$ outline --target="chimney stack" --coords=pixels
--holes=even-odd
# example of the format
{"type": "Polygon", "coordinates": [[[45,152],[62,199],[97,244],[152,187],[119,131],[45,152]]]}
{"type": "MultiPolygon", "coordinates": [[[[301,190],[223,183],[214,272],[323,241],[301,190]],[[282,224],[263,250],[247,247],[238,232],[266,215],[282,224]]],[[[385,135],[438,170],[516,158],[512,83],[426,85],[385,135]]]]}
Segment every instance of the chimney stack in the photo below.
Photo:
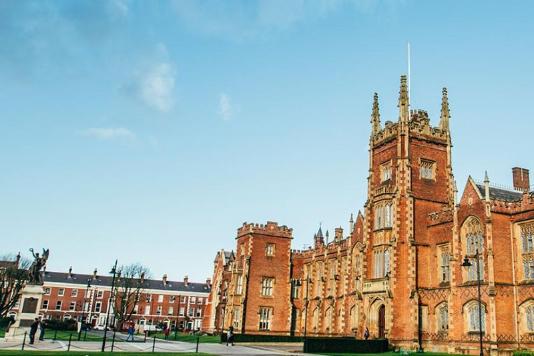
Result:
{"type": "Polygon", "coordinates": [[[211,287],[211,278],[207,278],[206,280],[206,284],[210,289],[211,287]]]}
{"type": "Polygon", "coordinates": [[[338,242],[342,240],[343,236],[343,229],[340,227],[339,227],[335,229],[335,241],[338,242]]]}
{"type": "Polygon", "coordinates": [[[168,285],[167,284],[167,274],[163,274],[162,279],[164,286],[168,285]]]}
{"type": "Polygon", "coordinates": [[[97,269],[95,268],[93,272],[93,280],[96,280],[98,277],[97,273],[97,269]]]}
{"type": "Polygon", "coordinates": [[[72,278],[72,266],[69,267],[68,276],[70,278],[72,278]]]}
{"type": "Polygon", "coordinates": [[[514,189],[519,190],[525,192],[529,192],[530,188],[529,175],[529,170],[524,168],[517,167],[513,167],[515,168],[512,168],[513,174],[513,183],[514,189]]]}
{"type": "Polygon", "coordinates": [[[188,277],[186,274],[184,277],[184,284],[187,288],[188,284],[188,277]]]}

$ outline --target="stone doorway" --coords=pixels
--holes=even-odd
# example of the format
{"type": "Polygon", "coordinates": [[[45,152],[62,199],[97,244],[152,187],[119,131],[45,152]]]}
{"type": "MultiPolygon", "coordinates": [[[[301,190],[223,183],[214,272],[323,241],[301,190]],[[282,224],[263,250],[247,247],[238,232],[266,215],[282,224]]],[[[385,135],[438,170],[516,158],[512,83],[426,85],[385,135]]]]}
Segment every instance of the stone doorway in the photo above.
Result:
{"type": "Polygon", "coordinates": [[[384,339],[385,337],[385,306],[383,305],[381,305],[378,310],[378,336],[379,339],[384,339]]]}

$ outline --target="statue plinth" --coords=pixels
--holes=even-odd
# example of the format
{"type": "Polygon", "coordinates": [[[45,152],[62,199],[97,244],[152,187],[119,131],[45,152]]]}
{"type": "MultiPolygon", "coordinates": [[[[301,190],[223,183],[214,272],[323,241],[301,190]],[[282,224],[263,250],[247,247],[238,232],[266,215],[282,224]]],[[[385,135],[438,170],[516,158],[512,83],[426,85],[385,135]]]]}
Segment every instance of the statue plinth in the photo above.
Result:
{"type": "Polygon", "coordinates": [[[29,332],[31,326],[35,319],[39,317],[39,309],[42,304],[42,297],[44,293],[43,285],[31,284],[26,284],[21,291],[21,300],[17,314],[15,323],[11,326],[5,336],[6,340],[23,338],[25,332],[29,332]]]}

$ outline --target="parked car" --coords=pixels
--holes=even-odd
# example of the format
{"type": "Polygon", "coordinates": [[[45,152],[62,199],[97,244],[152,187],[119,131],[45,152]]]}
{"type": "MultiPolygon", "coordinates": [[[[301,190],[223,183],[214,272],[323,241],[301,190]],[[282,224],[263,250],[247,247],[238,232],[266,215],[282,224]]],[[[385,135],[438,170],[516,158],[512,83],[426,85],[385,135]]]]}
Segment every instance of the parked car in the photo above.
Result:
{"type": "MultiPolygon", "coordinates": [[[[103,325],[96,325],[92,328],[95,330],[103,331],[105,328],[105,326],[103,325]]],[[[107,329],[108,331],[112,329],[108,326],[107,329]]]]}

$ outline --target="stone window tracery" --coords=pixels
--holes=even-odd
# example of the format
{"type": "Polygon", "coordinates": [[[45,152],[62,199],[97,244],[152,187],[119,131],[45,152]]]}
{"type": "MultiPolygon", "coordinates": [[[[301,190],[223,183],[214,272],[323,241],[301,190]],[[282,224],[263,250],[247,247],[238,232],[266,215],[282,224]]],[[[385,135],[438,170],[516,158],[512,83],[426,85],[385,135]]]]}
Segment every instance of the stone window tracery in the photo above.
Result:
{"type": "Polygon", "coordinates": [[[441,283],[446,283],[450,281],[450,258],[449,245],[444,245],[446,246],[440,246],[439,249],[438,253],[439,253],[438,257],[439,269],[439,279],[441,283]]]}
{"type": "Polygon", "coordinates": [[[390,271],[390,254],[389,249],[385,248],[378,248],[374,250],[373,257],[374,261],[373,278],[382,278],[388,275],[390,271]]]}
{"type": "Polygon", "coordinates": [[[430,160],[422,159],[421,158],[420,165],[420,177],[423,179],[433,180],[435,177],[435,162],[430,160]]]}
{"type": "Polygon", "coordinates": [[[242,294],[243,290],[243,275],[241,274],[237,277],[235,293],[238,295],[242,294]]]}
{"type": "Polygon", "coordinates": [[[525,280],[534,280],[534,223],[529,223],[521,226],[521,236],[522,252],[523,274],[525,280]]]}
{"type": "Polygon", "coordinates": [[[479,256],[479,273],[478,277],[480,280],[484,280],[484,241],[482,225],[478,218],[472,216],[467,219],[462,227],[464,244],[464,253],[472,266],[467,267],[467,281],[477,281],[477,264],[476,257],[477,251],[479,256]]]}
{"type": "Polygon", "coordinates": [[[380,203],[375,205],[374,212],[374,217],[375,219],[374,224],[375,230],[387,228],[391,228],[393,221],[393,207],[391,201],[386,203],[380,203]]]}
{"type": "Polygon", "coordinates": [[[484,305],[481,306],[481,313],[480,315],[481,319],[479,324],[479,305],[478,301],[472,301],[465,305],[467,321],[467,328],[468,332],[477,332],[481,331],[485,332],[486,316],[486,311],[484,305]]]}
{"type": "Polygon", "coordinates": [[[445,302],[441,304],[435,309],[437,310],[436,314],[438,319],[438,332],[447,332],[448,330],[448,306],[446,302],[445,302]]]}
{"type": "Polygon", "coordinates": [[[265,276],[262,280],[261,291],[261,295],[264,296],[272,296],[273,292],[274,278],[266,277],[265,276]]]}
{"type": "Polygon", "coordinates": [[[272,314],[273,309],[270,307],[260,307],[259,314],[259,330],[263,330],[266,331],[270,330],[272,314]]]}
{"type": "Polygon", "coordinates": [[[527,330],[530,332],[534,332],[534,304],[530,304],[526,309],[525,316],[526,320],[527,330]]]}
{"type": "Polygon", "coordinates": [[[391,161],[387,161],[389,162],[383,163],[380,167],[380,172],[381,182],[385,182],[392,179],[392,166],[391,161]]]}

